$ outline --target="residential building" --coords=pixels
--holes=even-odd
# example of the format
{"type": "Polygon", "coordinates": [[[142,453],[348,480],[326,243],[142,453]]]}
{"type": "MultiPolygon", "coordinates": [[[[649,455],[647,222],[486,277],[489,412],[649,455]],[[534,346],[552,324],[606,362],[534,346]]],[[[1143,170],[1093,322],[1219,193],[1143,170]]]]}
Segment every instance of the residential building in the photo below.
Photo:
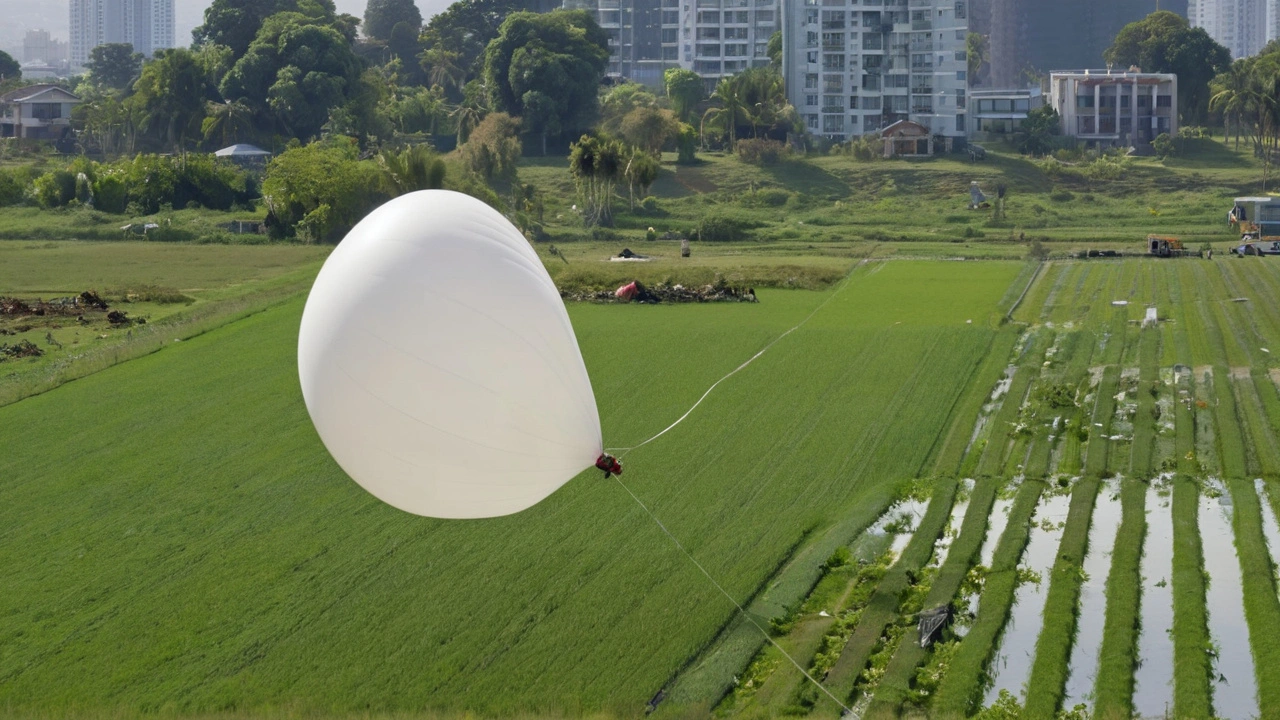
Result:
{"type": "Polygon", "coordinates": [[[33,63],[55,66],[67,60],[69,48],[67,42],[52,38],[47,30],[36,29],[26,31],[24,38],[21,63],[33,63]]]}
{"type": "Polygon", "coordinates": [[[1144,147],[1162,133],[1177,135],[1177,77],[1173,74],[1130,72],[1114,72],[1106,70],[1055,71],[1050,74],[1050,105],[1060,114],[1062,133],[1099,146],[1144,147]]]}
{"type": "Polygon", "coordinates": [[[616,79],[635,81],[654,87],[661,87],[663,73],[667,68],[678,67],[693,70],[706,79],[709,91],[721,79],[751,67],[768,64],[767,45],[769,38],[779,27],[779,0],[566,0],[565,7],[589,9],[595,13],[597,21],[610,35],[610,63],[605,75],[616,79]]]}
{"type": "Polygon", "coordinates": [[[966,0],[876,0],[876,6],[853,0],[783,0],[783,74],[789,98],[811,134],[842,140],[879,131],[901,120],[910,120],[926,128],[931,134],[962,139],[967,133],[967,78],[966,39],[968,28],[966,0]]]}
{"type": "Polygon", "coordinates": [[[70,0],[70,54],[72,67],[85,67],[93,48],[107,43],[127,43],[132,45],[135,51],[149,57],[157,50],[175,47],[174,24],[174,0],[70,0]]]}
{"type": "Polygon", "coordinates": [[[969,92],[969,106],[968,117],[973,133],[1004,134],[1013,132],[1025,121],[1030,111],[1045,104],[1045,98],[1040,88],[1016,89],[977,89],[971,88],[969,92]]]}
{"type": "Polygon", "coordinates": [[[53,140],[60,139],[70,133],[71,108],[82,101],[79,97],[55,85],[33,85],[14,90],[0,96],[0,137],[53,140]]]}
{"type": "Polygon", "coordinates": [[[1275,23],[1276,0],[1189,0],[1188,17],[1192,26],[1203,28],[1211,37],[1230,51],[1233,59],[1245,58],[1259,53],[1267,41],[1276,37],[1269,22],[1275,23]]]}

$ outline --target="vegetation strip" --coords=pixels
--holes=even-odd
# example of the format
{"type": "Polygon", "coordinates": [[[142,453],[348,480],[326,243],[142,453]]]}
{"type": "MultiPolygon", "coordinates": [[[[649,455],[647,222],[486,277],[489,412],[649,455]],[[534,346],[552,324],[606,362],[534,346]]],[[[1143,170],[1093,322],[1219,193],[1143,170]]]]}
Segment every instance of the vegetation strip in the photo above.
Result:
{"type": "MultiPolygon", "coordinates": [[[[1280,716],[1280,646],[1273,642],[1271,635],[1275,628],[1280,628],[1280,603],[1277,599],[1275,573],[1265,536],[1261,504],[1253,483],[1242,478],[1228,479],[1228,488],[1233,502],[1232,523],[1235,545],[1240,565],[1245,616],[1248,623],[1249,645],[1252,655],[1258,693],[1258,709],[1262,717],[1280,716]]],[[[1223,648],[1226,653],[1234,650],[1223,648]]]]}
{"type": "Polygon", "coordinates": [[[1038,481],[1026,481],[1019,489],[1009,514],[1009,520],[997,546],[990,571],[985,576],[976,619],[972,627],[960,643],[948,671],[939,685],[932,704],[933,715],[942,718],[960,718],[969,715],[981,699],[986,668],[1009,613],[1019,581],[1018,564],[1029,539],[1032,518],[1045,485],[1038,481]]]}
{"type": "Polygon", "coordinates": [[[1195,718],[1211,718],[1210,685],[1212,670],[1206,601],[1206,578],[1199,533],[1199,488],[1197,482],[1180,473],[1174,480],[1172,506],[1174,550],[1172,583],[1173,587],[1174,695],[1173,711],[1176,717],[1195,718]]]}

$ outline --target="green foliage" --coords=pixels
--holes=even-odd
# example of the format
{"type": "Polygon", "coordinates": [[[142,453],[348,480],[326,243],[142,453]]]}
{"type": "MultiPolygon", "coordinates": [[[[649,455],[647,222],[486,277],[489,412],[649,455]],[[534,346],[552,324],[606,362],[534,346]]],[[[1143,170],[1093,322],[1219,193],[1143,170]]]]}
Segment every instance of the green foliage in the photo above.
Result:
{"type": "Polygon", "coordinates": [[[550,127],[571,135],[587,130],[595,122],[598,112],[597,89],[608,61],[608,37],[586,10],[559,10],[543,14],[524,12],[513,13],[504,20],[498,35],[486,48],[484,76],[493,108],[521,117],[526,111],[525,95],[532,92],[541,132],[548,134],[550,127]]]}
{"type": "MultiPolygon", "coordinates": [[[[203,24],[193,30],[194,47],[199,48],[212,44],[222,45],[230,49],[232,57],[237,60],[245,55],[268,17],[283,12],[298,12],[319,20],[339,22],[332,0],[214,0],[205,11],[203,24]]],[[[354,18],[348,18],[341,26],[349,40],[354,39],[354,18]]]]}
{"type": "Polygon", "coordinates": [[[696,238],[702,241],[711,242],[736,242],[750,239],[750,231],[758,227],[758,223],[733,216],[718,214],[708,214],[701,219],[696,230],[696,238]]]}
{"type": "Polygon", "coordinates": [[[330,115],[330,111],[341,106],[354,96],[361,76],[361,65],[351,48],[350,42],[332,20],[312,18],[301,13],[287,12],[273,15],[266,19],[246,53],[234,65],[222,81],[220,92],[225,99],[244,103],[273,126],[301,139],[316,137],[330,115]]]}
{"type": "Polygon", "coordinates": [[[155,59],[145,64],[127,102],[139,119],[139,129],[164,147],[185,147],[189,138],[203,137],[201,130],[206,111],[206,103],[217,98],[203,68],[190,50],[180,49],[157,51],[155,59]]]}
{"type": "Polygon", "coordinates": [[[142,66],[143,55],[133,52],[133,45],[126,43],[106,43],[92,48],[86,67],[92,80],[99,88],[124,89],[137,77],[142,66]]]}
{"type": "Polygon", "coordinates": [[[583,135],[578,142],[571,144],[569,159],[569,168],[584,206],[583,219],[587,225],[610,227],[613,223],[613,209],[614,189],[623,176],[626,165],[627,150],[621,142],[602,136],[583,135]]]}
{"type": "Polygon", "coordinates": [[[737,142],[736,148],[738,156],[742,161],[756,165],[774,165],[786,159],[790,153],[790,148],[783,142],[766,138],[753,138],[737,142]]]}
{"type": "Polygon", "coordinates": [[[680,68],[669,68],[664,71],[664,88],[676,117],[683,123],[689,122],[698,103],[702,101],[705,95],[704,82],[700,76],[691,70],[680,68]]]}
{"type": "Polygon", "coordinates": [[[966,52],[968,84],[972,86],[978,83],[979,76],[989,59],[990,48],[987,37],[979,33],[969,32],[966,36],[966,52]]]}
{"type": "Polygon", "coordinates": [[[75,199],[76,176],[67,170],[54,170],[35,179],[32,190],[35,201],[43,208],[47,209],[65,206],[75,199]]]}
{"type": "Polygon", "coordinates": [[[102,173],[92,184],[92,192],[94,200],[94,208],[102,212],[117,214],[123,214],[127,210],[129,198],[128,193],[128,188],[120,173],[116,172],[102,173]]]}
{"type": "Polygon", "coordinates": [[[15,205],[23,202],[28,185],[32,183],[36,177],[34,169],[24,168],[0,168],[0,207],[15,205]]]}
{"type": "Polygon", "coordinates": [[[1159,158],[1163,159],[1175,155],[1177,148],[1175,140],[1167,133],[1162,133],[1153,139],[1152,146],[1159,158]]]}
{"type": "Polygon", "coordinates": [[[0,81],[12,80],[21,78],[21,68],[20,63],[7,53],[0,49],[0,81]]]}
{"type": "Polygon", "coordinates": [[[464,163],[470,171],[486,180],[501,179],[508,180],[514,177],[517,163],[521,155],[522,148],[519,136],[520,120],[503,113],[492,113],[484,118],[471,134],[468,140],[459,150],[464,163]]]}
{"type": "Polygon", "coordinates": [[[263,194],[269,210],[268,223],[274,237],[299,236],[312,242],[330,242],[339,240],[377,201],[386,197],[377,191],[381,184],[377,165],[359,162],[357,148],[351,140],[335,140],[290,149],[273,159],[268,166],[263,185],[263,194]]]}
{"type": "Polygon", "coordinates": [[[1054,108],[1046,105],[1030,110],[1027,117],[1014,133],[1013,140],[1015,146],[1020,153],[1036,156],[1043,156],[1052,150],[1052,137],[1060,134],[1060,117],[1054,108]]]}
{"type": "Polygon", "coordinates": [[[652,154],[658,154],[680,131],[680,124],[671,110],[651,107],[637,107],[625,115],[621,121],[618,134],[623,140],[652,154]]]}
{"type": "Polygon", "coordinates": [[[415,38],[422,25],[422,16],[414,0],[368,0],[361,29],[367,37],[382,40],[391,40],[394,27],[403,22],[415,38]]]}
{"type": "Polygon", "coordinates": [[[699,136],[697,130],[691,125],[681,123],[676,139],[677,145],[677,164],[688,165],[697,162],[696,152],[699,144],[699,136]]]}

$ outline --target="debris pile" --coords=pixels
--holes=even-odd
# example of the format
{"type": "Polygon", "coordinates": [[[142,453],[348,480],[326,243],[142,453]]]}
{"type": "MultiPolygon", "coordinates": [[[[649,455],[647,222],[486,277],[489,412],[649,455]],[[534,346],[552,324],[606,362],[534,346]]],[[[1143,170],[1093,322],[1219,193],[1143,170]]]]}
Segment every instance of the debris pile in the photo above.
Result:
{"type": "Polygon", "coordinates": [[[43,353],[38,346],[28,340],[23,339],[13,344],[0,344],[0,362],[10,359],[31,358],[41,356],[43,353]]]}
{"type": "MultiPolygon", "coordinates": [[[[645,292],[635,294],[630,301],[645,303],[695,303],[718,302],[758,302],[754,289],[725,285],[706,285],[699,287],[688,287],[679,284],[671,285],[659,283],[651,286],[641,286],[645,292]]],[[[617,290],[561,290],[561,297],[566,300],[606,303],[629,301],[623,297],[619,297],[617,290]]]]}

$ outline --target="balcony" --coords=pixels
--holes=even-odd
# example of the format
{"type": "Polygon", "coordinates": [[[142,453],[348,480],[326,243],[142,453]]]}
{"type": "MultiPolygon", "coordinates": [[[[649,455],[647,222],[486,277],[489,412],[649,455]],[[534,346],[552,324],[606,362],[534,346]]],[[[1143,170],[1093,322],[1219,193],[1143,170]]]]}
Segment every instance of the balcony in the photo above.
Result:
{"type": "Polygon", "coordinates": [[[931,95],[934,89],[930,86],[913,86],[911,89],[911,93],[917,95],[931,95]]]}

